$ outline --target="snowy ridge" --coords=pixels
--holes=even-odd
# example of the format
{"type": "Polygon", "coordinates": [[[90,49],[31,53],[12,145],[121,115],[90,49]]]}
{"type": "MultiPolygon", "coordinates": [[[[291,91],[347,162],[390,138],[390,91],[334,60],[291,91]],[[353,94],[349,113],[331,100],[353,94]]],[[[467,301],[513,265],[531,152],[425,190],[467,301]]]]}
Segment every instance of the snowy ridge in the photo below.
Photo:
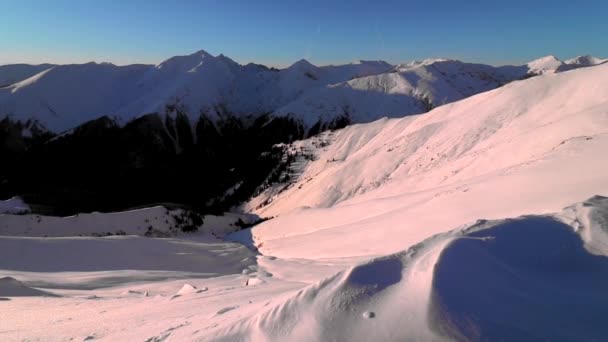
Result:
{"type": "Polygon", "coordinates": [[[608,104],[605,94],[608,87],[608,65],[555,75],[548,75],[512,83],[504,87],[444,106],[422,115],[351,126],[334,133],[331,144],[317,148],[313,139],[297,143],[314,151],[315,158],[306,165],[290,187],[281,184],[266,190],[247,204],[244,210],[252,211],[261,216],[279,216],[254,228],[253,235],[256,243],[263,243],[262,252],[278,256],[284,252],[292,256],[320,258],[335,253],[337,247],[348,255],[375,254],[391,246],[395,252],[403,244],[409,245],[433,234],[427,227],[449,225],[453,228],[479,218],[481,212],[487,218],[498,218],[538,212],[553,211],[601,191],[608,191],[608,183],[603,175],[608,168],[606,160],[595,157],[608,142],[608,122],[605,109],[608,104]],[[296,238],[301,249],[284,250],[285,243],[296,238]],[[498,206],[485,200],[490,192],[501,203],[512,203],[507,206],[498,206]],[[343,234],[349,234],[352,238],[347,246],[336,241],[343,234]],[[393,225],[395,218],[400,218],[400,222],[409,222],[407,226],[393,225]],[[387,234],[401,237],[388,242],[383,239],[387,234]],[[433,215],[438,205],[442,207],[443,215],[433,215]],[[593,84],[592,88],[581,89],[578,84],[593,84]],[[518,187],[517,197],[509,188],[518,187]],[[376,227],[383,224],[386,228],[379,232],[376,227]],[[583,170],[575,165],[587,165],[583,170]]]}
{"type": "Polygon", "coordinates": [[[382,117],[402,117],[426,112],[434,107],[462,99],[475,94],[496,88],[527,75],[528,69],[524,67],[503,67],[497,68],[485,65],[446,60],[434,60],[421,63],[398,72],[387,73],[354,79],[346,82],[313,89],[303,94],[300,98],[277,110],[274,114],[280,116],[292,116],[304,122],[311,127],[316,121],[329,122],[338,116],[346,117],[353,123],[369,122],[382,117]]]}
{"type": "Polygon", "coordinates": [[[565,66],[565,63],[560,60],[554,56],[550,55],[551,56],[546,56],[532,61],[527,64],[531,72],[536,74],[553,73],[557,72],[565,66]]]}
{"type": "MultiPolygon", "coordinates": [[[[15,297],[21,297],[28,296],[26,297],[43,296],[54,296],[53,294],[43,291],[32,288],[25,285],[21,282],[11,277],[2,277],[0,280],[0,296],[15,297]]],[[[6,300],[6,298],[0,298],[0,300],[6,300]]]]}
{"type": "Polygon", "coordinates": [[[399,64],[395,66],[394,71],[398,72],[402,72],[406,71],[422,66],[428,66],[438,62],[443,62],[454,61],[449,59],[443,58],[427,58],[429,59],[419,60],[415,60],[407,63],[399,64]]]}
{"type": "Polygon", "coordinates": [[[278,117],[290,116],[303,124],[307,129],[318,123],[326,125],[345,118],[351,123],[368,122],[385,116],[396,117],[425,112],[430,108],[498,87],[526,75],[560,71],[578,67],[599,64],[601,60],[587,56],[571,60],[566,64],[550,56],[519,67],[494,67],[443,59],[433,59],[396,66],[382,61],[364,61],[343,65],[318,67],[303,59],[282,70],[273,70],[257,65],[240,65],[224,55],[214,56],[202,50],[189,55],[172,57],[155,66],[145,65],[116,66],[109,63],[53,66],[0,66],[0,80],[8,84],[0,90],[0,118],[8,117],[24,122],[33,119],[52,132],[59,133],[105,115],[115,118],[122,124],[146,114],[171,112],[168,107],[177,108],[195,123],[202,115],[214,121],[232,117],[240,118],[255,117],[270,113],[278,117]]]}
{"type": "Polygon", "coordinates": [[[565,64],[571,65],[586,66],[590,66],[602,64],[608,62],[608,59],[601,59],[593,56],[587,55],[583,55],[585,56],[578,56],[574,58],[566,60],[565,64]]]}
{"type": "Polygon", "coordinates": [[[61,132],[104,115],[111,115],[128,102],[131,96],[143,93],[131,79],[142,74],[149,66],[135,65],[120,67],[109,64],[88,63],[88,64],[56,66],[30,78],[0,90],[0,110],[4,115],[16,120],[20,120],[24,122],[30,119],[35,119],[52,132],[61,132]]]}
{"type": "Polygon", "coordinates": [[[0,66],[0,88],[11,85],[18,82],[22,81],[35,75],[45,70],[47,70],[55,66],[55,65],[50,64],[32,65],[24,64],[14,64],[10,65],[6,65],[0,66]]]}
{"type": "Polygon", "coordinates": [[[536,74],[553,73],[570,70],[582,67],[587,67],[602,64],[608,61],[608,59],[602,59],[592,56],[587,55],[583,56],[579,56],[563,61],[560,60],[554,56],[547,56],[533,61],[527,64],[529,69],[529,74],[536,74]]]}
{"type": "Polygon", "coordinates": [[[92,235],[122,235],[126,234],[133,235],[144,235],[151,226],[150,233],[170,234],[176,224],[174,216],[179,217],[183,214],[183,210],[179,209],[171,211],[161,206],[128,211],[112,213],[88,213],[65,217],[47,216],[34,214],[20,215],[0,215],[0,234],[4,236],[60,237],[81,235],[85,236],[92,235]]]}
{"type": "Polygon", "coordinates": [[[290,67],[280,71],[274,71],[262,66],[249,65],[242,66],[223,55],[213,56],[202,50],[189,55],[172,57],[156,66],[138,65],[119,67],[107,63],[59,66],[0,90],[0,111],[2,116],[8,116],[15,120],[35,119],[52,132],[61,132],[104,115],[116,118],[118,122],[123,124],[134,118],[151,113],[165,113],[168,105],[175,106],[195,123],[202,114],[215,121],[226,115],[244,116],[265,114],[295,99],[306,89],[388,71],[393,66],[383,62],[363,62],[340,66],[316,67],[304,60],[295,63],[290,67]]]}
{"type": "Polygon", "coordinates": [[[556,340],[579,339],[588,340],[599,339],[608,332],[597,316],[608,311],[601,303],[608,298],[603,288],[608,284],[608,249],[605,245],[592,254],[582,243],[586,239],[579,234],[592,226],[601,227],[587,244],[608,238],[605,218],[608,202],[606,197],[595,197],[555,215],[522,217],[514,219],[494,221],[481,221],[469,227],[437,235],[397,254],[374,259],[305,288],[275,307],[232,326],[205,340],[227,341],[245,339],[277,341],[287,339],[295,341],[319,340],[461,340],[528,339],[535,338],[556,340]],[[586,219],[587,224],[573,227],[562,222],[567,212],[586,219]],[[565,293],[585,293],[585,296],[561,296],[565,293]],[[569,279],[564,279],[564,273],[569,274],[569,279]]]}
{"type": "Polygon", "coordinates": [[[193,222],[192,214],[182,209],[168,209],[163,206],[158,206],[119,212],[103,213],[98,212],[77,214],[78,215],[64,217],[27,214],[29,207],[19,199],[12,199],[5,202],[11,205],[0,216],[0,236],[54,237],[129,235],[163,237],[180,235],[189,228],[218,236],[233,232],[241,228],[236,223],[249,224],[257,220],[256,215],[237,214],[227,213],[223,216],[205,215],[201,217],[202,223],[193,222]]]}

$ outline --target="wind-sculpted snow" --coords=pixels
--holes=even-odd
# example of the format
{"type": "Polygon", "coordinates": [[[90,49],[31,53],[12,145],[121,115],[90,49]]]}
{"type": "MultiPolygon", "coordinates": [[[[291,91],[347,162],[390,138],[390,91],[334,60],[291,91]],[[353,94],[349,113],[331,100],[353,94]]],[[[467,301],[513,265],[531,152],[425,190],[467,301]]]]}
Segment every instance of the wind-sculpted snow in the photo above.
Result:
{"type": "Polygon", "coordinates": [[[8,298],[2,298],[1,296],[12,297],[24,297],[47,296],[51,297],[55,296],[54,294],[36,289],[25,285],[21,282],[11,277],[0,277],[0,301],[9,300],[8,298]]]}
{"type": "Polygon", "coordinates": [[[245,340],[266,341],[320,341],[343,340],[353,341],[423,339],[433,335],[423,329],[410,329],[415,326],[423,327],[425,323],[424,312],[424,305],[427,289],[424,284],[429,282],[435,257],[433,249],[420,246],[403,253],[373,260],[330,277],[297,292],[294,296],[256,316],[237,323],[226,329],[220,329],[217,334],[203,338],[200,340],[235,341],[245,340]],[[408,278],[412,272],[416,273],[418,282],[414,284],[410,283],[408,278]]]}
{"type": "MultiPolygon", "coordinates": [[[[608,312],[606,287],[608,283],[608,248],[600,255],[589,252],[579,234],[584,226],[573,227],[565,223],[561,214],[549,216],[526,216],[514,219],[479,222],[471,227],[437,235],[400,253],[371,260],[312,285],[276,306],[219,332],[208,340],[305,341],[347,340],[352,341],[454,340],[465,341],[488,340],[601,340],[608,332],[603,320],[608,312]]],[[[593,239],[606,239],[608,199],[596,196],[582,205],[592,211],[580,211],[581,205],[568,208],[563,213],[576,212],[593,225],[602,225],[603,235],[593,239]]]]}
{"type": "Polygon", "coordinates": [[[551,217],[525,217],[496,224],[490,228],[468,233],[465,238],[454,239],[442,252],[440,260],[435,268],[429,314],[434,329],[443,335],[458,340],[546,340],[559,341],[582,340],[601,340],[608,332],[608,328],[601,321],[608,311],[604,304],[608,298],[605,290],[608,285],[608,255],[595,255],[585,249],[583,241],[569,226],[551,217]]]}
{"type": "Polygon", "coordinates": [[[113,340],[120,339],[172,338],[178,340],[221,341],[316,341],[339,340],[359,341],[380,340],[464,341],[506,339],[529,340],[601,340],[608,332],[602,320],[608,312],[605,289],[608,284],[608,248],[600,243],[608,238],[608,198],[597,196],[569,207],[558,213],[491,221],[481,220],[472,225],[446,232],[441,228],[428,229],[442,232],[395,254],[373,258],[346,268],[329,260],[320,263],[304,260],[258,256],[258,263],[252,263],[251,255],[242,247],[219,242],[138,239],[138,247],[127,249],[122,243],[135,237],[84,239],[84,245],[75,238],[6,238],[23,240],[18,244],[0,249],[5,263],[13,267],[1,271],[0,289],[4,317],[0,324],[8,340],[36,337],[48,339],[94,336],[113,340]],[[8,249],[26,245],[27,254],[6,254],[8,249]],[[17,313],[30,315],[37,320],[21,321],[17,313]],[[225,276],[209,278],[205,272],[217,272],[225,276]],[[173,262],[174,271],[159,271],[173,262]],[[82,256],[71,261],[67,260],[70,255],[82,256]]]}

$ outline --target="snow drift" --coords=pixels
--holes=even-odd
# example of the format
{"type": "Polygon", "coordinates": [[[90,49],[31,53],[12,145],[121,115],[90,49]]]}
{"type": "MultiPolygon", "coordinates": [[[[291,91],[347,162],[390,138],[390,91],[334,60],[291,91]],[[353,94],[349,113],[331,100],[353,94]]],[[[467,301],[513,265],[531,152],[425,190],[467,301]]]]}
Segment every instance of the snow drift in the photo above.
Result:
{"type": "Polygon", "coordinates": [[[11,277],[2,277],[0,280],[0,296],[12,297],[37,296],[56,296],[50,293],[40,290],[26,286],[21,282],[11,277]]]}

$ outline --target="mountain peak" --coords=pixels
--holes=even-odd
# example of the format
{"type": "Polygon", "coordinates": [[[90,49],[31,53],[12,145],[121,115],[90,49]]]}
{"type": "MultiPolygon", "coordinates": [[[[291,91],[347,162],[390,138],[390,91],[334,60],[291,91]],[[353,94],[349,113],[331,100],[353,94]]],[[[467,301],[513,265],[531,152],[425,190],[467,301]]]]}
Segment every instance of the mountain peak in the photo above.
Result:
{"type": "Polygon", "coordinates": [[[195,68],[204,61],[202,60],[216,58],[204,50],[199,50],[189,55],[177,56],[172,57],[168,59],[157,65],[157,69],[170,72],[186,72],[191,70],[195,68]]]}
{"type": "Polygon", "coordinates": [[[189,55],[190,56],[211,57],[214,57],[206,51],[202,49],[201,49],[189,55]]]}
{"type": "Polygon", "coordinates": [[[427,58],[429,59],[419,60],[414,60],[410,62],[398,65],[394,68],[399,72],[419,67],[424,66],[428,66],[437,63],[444,62],[448,62],[452,61],[455,62],[456,60],[449,59],[445,58],[427,58]]]}
{"type": "Polygon", "coordinates": [[[529,63],[535,62],[539,62],[542,61],[546,62],[551,61],[557,61],[562,62],[556,56],[552,55],[546,55],[548,56],[541,57],[537,59],[536,59],[529,63]]]}
{"type": "Polygon", "coordinates": [[[608,59],[601,59],[591,55],[582,55],[566,60],[565,63],[569,65],[589,66],[596,65],[604,63],[608,61],[608,59]]]}
{"type": "Polygon", "coordinates": [[[554,72],[564,65],[564,63],[556,57],[552,55],[548,55],[537,59],[530,62],[527,65],[532,73],[539,73],[554,72]]]}
{"type": "Polygon", "coordinates": [[[292,64],[288,69],[301,68],[316,68],[316,66],[311,63],[307,60],[303,58],[292,64]]]}
{"type": "Polygon", "coordinates": [[[391,64],[383,60],[360,60],[351,64],[357,64],[364,65],[362,64],[373,65],[377,65],[390,66],[391,64]]]}
{"type": "Polygon", "coordinates": [[[232,67],[239,67],[240,65],[240,64],[228,57],[223,54],[221,54],[216,57],[215,58],[224,62],[228,65],[232,67]]]}

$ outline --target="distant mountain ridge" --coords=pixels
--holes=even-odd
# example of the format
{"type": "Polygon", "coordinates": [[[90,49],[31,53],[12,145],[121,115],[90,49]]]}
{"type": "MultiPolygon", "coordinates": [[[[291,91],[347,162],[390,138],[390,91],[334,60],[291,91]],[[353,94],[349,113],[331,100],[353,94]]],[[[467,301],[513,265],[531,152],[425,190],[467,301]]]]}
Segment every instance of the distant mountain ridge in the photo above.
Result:
{"type": "Polygon", "coordinates": [[[444,59],[432,59],[393,66],[385,61],[364,61],[343,65],[318,67],[303,59],[282,70],[272,69],[256,64],[241,65],[223,55],[214,56],[202,50],[189,55],[172,57],[157,65],[138,65],[118,66],[108,63],[94,63],[63,65],[0,65],[0,118],[9,117],[15,121],[34,121],[51,132],[59,133],[103,116],[109,116],[122,125],[138,117],[152,113],[167,114],[169,108],[179,108],[194,124],[203,116],[215,123],[228,118],[251,119],[268,114],[272,117],[287,117],[296,121],[307,131],[316,126],[316,131],[332,127],[336,122],[358,123],[371,121],[385,116],[397,117],[424,112],[433,107],[501,86],[511,81],[542,73],[564,71],[574,68],[600,64],[607,61],[591,56],[580,56],[563,62],[552,56],[545,57],[521,66],[496,67],[444,59]]]}
{"type": "Polygon", "coordinates": [[[0,88],[11,85],[18,82],[22,81],[57,65],[51,64],[30,65],[28,64],[12,64],[10,65],[4,65],[0,66],[0,88]]]}

